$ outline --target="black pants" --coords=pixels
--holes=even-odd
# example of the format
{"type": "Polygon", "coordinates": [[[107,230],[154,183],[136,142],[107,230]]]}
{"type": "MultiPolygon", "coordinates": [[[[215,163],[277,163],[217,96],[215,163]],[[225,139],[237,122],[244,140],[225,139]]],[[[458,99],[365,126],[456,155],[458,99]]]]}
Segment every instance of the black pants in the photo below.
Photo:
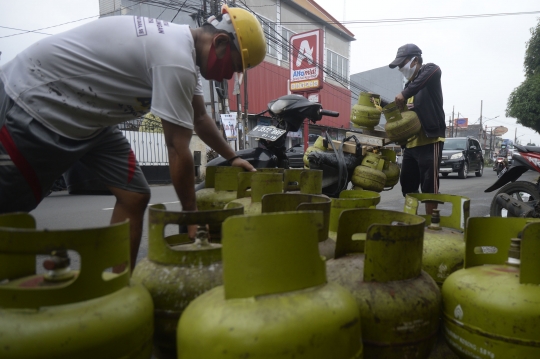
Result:
{"type": "Polygon", "coordinates": [[[424,193],[439,193],[439,171],[441,160],[443,146],[443,142],[436,142],[436,143],[410,148],[406,148],[404,152],[401,171],[400,180],[403,196],[409,193],[419,193],[419,189],[424,193]]]}

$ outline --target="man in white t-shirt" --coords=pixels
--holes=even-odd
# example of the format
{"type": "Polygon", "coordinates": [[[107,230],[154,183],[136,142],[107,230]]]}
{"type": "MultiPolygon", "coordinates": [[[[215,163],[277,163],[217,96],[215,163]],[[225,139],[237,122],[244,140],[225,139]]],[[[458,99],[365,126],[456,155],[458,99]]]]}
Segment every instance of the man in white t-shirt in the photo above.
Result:
{"type": "MultiPolygon", "coordinates": [[[[200,76],[217,81],[231,78],[234,72],[241,72],[262,62],[266,53],[266,44],[262,27],[256,18],[246,10],[224,6],[220,16],[210,18],[206,24],[196,29],[155,19],[133,16],[106,17],[35,43],[0,68],[0,213],[32,210],[37,206],[59,176],[79,160],[96,173],[116,197],[111,224],[130,219],[131,239],[131,267],[135,263],[141,236],[143,215],[150,198],[150,191],[129,144],[116,125],[124,121],[140,117],[150,111],[161,119],[168,152],[172,181],[184,211],[197,210],[194,187],[194,164],[189,145],[193,130],[206,143],[235,166],[254,171],[249,163],[237,157],[206,112],[200,76]]],[[[191,225],[187,231],[194,238],[196,227],[191,225]]]]}

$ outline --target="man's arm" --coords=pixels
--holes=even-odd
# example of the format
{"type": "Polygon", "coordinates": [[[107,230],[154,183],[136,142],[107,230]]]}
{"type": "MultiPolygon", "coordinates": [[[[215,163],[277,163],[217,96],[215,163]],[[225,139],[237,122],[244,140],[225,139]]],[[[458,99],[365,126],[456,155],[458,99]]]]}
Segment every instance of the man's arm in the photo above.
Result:
{"type": "MultiPolygon", "coordinates": [[[[208,145],[224,158],[228,160],[236,156],[236,154],[222,136],[211,117],[207,114],[203,96],[197,95],[193,98],[192,104],[194,111],[194,130],[204,143],[208,145]]],[[[237,158],[231,164],[231,165],[243,168],[248,171],[256,171],[251,164],[243,159],[237,158]]]]}
{"type": "Polygon", "coordinates": [[[441,76],[441,72],[440,67],[434,64],[429,64],[424,66],[423,70],[418,75],[402,92],[403,97],[407,99],[417,94],[420,90],[424,88],[432,81],[440,81],[441,76]]]}
{"type": "Polygon", "coordinates": [[[187,211],[193,211],[197,210],[196,200],[194,187],[195,177],[193,157],[190,150],[189,145],[192,134],[192,130],[180,126],[164,120],[162,120],[164,134],[169,156],[169,165],[172,182],[182,206],[182,210],[187,211]]]}
{"type": "Polygon", "coordinates": [[[424,88],[432,81],[440,81],[441,76],[441,72],[440,67],[434,64],[427,64],[413,81],[411,81],[403,91],[396,96],[395,101],[396,105],[401,109],[403,109],[405,105],[405,101],[409,98],[417,94],[420,90],[424,88]]]}

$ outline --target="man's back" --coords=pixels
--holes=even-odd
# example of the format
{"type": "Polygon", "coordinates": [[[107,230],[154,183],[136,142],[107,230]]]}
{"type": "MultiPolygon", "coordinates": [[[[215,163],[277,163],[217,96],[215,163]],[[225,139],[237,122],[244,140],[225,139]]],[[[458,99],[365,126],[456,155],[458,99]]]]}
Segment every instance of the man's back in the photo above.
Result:
{"type": "Polygon", "coordinates": [[[101,19],[63,33],[49,37],[33,45],[2,67],[1,78],[6,86],[6,92],[29,114],[52,130],[70,138],[90,138],[103,127],[141,116],[151,110],[158,116],[177,121],[180,116],[187,120],[185,127],[191,127],[191,100],[198,82],[198,72],[194,58],[193,40],[188,26],[171,24],[159,20],[128,16],[120,16],[101,19]],[[167,99],[178,92],[177,101],[185,97],[183,107],[167,99]]]}

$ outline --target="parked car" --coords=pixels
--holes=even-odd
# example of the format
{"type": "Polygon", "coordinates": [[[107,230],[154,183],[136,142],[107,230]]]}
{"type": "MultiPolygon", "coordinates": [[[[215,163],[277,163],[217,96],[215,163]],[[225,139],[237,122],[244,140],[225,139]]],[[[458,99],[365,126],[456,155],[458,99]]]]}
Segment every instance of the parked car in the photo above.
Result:
{"type": "Polygon", "coordinates": [[[289,160],[289,166],[292,168],[303,168],[304,166],[303,158],[304,154],[304,148],[302,144],[298,144],[286,150],[286,154],[289,160]]]}
{"type": "Polygon", "coordinates": [[[462,179],[467,178],[469,172],[475,172],[476,177],[481,177],[483,173],[484,163],[483,153],[479,141],[471,137],[456,137],[454,138],[446,138],[444,144],[440,169],[440,172],[443,177],[447,177],[451,173],[458,173],[458,177],[462,179]]]}

